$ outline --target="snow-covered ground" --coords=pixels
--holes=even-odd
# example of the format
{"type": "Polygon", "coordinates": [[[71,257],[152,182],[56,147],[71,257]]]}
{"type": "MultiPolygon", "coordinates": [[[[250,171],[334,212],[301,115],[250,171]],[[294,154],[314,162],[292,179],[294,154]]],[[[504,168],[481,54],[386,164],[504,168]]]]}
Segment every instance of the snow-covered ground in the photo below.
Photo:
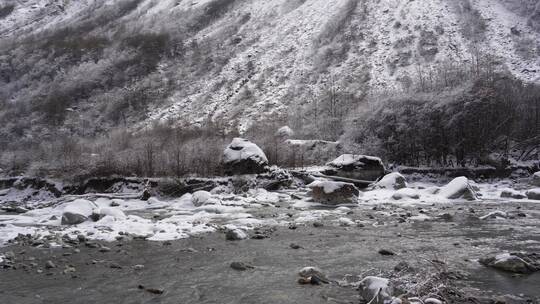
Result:
{"type": "MultiPolygon", "coordinates": [[[[62,214],[81,208],[76,200],[81,198],[74,197],[55,204],[46,198],[39,203],[31,204],[35,209],[20,214],[0,213],[0,245],[22,233],[37,236],[57,235],[75,238],[82,233],[86,238],[113,241],[120,235],[130,235],[157,241],[180,239],[194,235],[218,230],[239,228],[249,230],[255,227],[312,223],[323,218],[330,219],[338,226],[367,225],[377,225],[377,222],[364,221],[356,223],[346,216],[355,208],[365,208],[370,209],[377,206],[392,206],[399,208],[435,206],[442,209],[448,205],[465,202],[471,206],[505,202],[512,204],[518,202],[540,202],[526,199],[501,198],[501,193],[509,188],[522,194],[532,186],[507,180],[484,183],[475,183],[464,178],[459,178],[447,184],[430,181],[418,181],[408,182],[407,187],[396,190],[390,187],[373,187],[366,190],[359,197],[357,203],[334,206],[328,206],[311,201],[306,187],[270,192],[263,189],[253,189],[243,194],[235,194],[222,187],[212,191],[185,195],[177,199],[161,200],[153,197],[146,201],[135,199],[118,199],[101,197],[89,202],[93,210],[84,210],[79,213],[88,215],[93,212],[101,215],[101,219],[94,221],[89,219],[81,223],[73,225],[62,225],[62,214]],[[474,197],[466,196],[455,198],[454,194],[465,189],[474,189],[474,197]]],[[[429,221],[434,215],[418,214],[408,218],[407,221],[429,221]]],[[[390,216],[387,211],[378,211],[390,216]]]]}

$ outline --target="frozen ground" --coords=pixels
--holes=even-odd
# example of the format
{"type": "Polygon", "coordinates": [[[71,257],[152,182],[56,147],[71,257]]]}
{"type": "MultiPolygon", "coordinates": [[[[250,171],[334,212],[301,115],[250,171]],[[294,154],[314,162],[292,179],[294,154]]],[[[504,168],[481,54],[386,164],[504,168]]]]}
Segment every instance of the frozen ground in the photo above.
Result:
{"type": "MultiPolygon", "coordinates": [[[[90,239],[112,241],[124,233],[154,241],[174,240],[208,232],[236,227],[248,230],[258,227],[286,226],[292,223],[312,221],[329,218],[336,218],[337,225],[346,218],[350,208],[371,208],[375,206],[392,206],[392,208],[431,208],[443,212],[446,207],[465,201],[460,199],[448,199],[443,184],[430,181],[410,182],[408,188],[399,190],[389,189],[373,189],[364,191],[358,200],[358,204],[342,205],[331,209],[310,200],[307,187],[271,192],[261,189],[252,189],[248,193],[238,194],[231,193],[221,187],[199,204],[191,194],[187,194],[177,199],[164,200],[153,197],[146,201],[138,199],[117,199],[101,197],[92,200],[98,210],[104,210],[105,216],[96,222],[89,220],[77,225],[61,225],[61,219],[66,207],[81,196],[72,196],[56,200],[45,196],[44,201],[25,203],[35,209],[22,213],[0,213],[0,244],[4,244],[21,233],[35,236],[66,235],[75,239],[78,234],[84,234],[90,239]],[[270,212],[273,216],[265,217],[258,216],[270,212]],[[437,194],[432,193],[440,188],[437,194]],[[296,216],[290,216],[292,211],[296,216]]],[[[467,203],[472,207],[503,203],[513,206],[522,203],[540,203],[540,201],[522,199],[514,200],[500,197],[503,190],[513,188],[524,193],[530,186],[508,180],[502,180],[490,183],[478,183],[478,199],[467,203]]],[[[411,221],[432,219],[436,214],[419,214],[406,220],[411,221]]],[[[365,224],[374,224],[367,220],[365,224]]]]}

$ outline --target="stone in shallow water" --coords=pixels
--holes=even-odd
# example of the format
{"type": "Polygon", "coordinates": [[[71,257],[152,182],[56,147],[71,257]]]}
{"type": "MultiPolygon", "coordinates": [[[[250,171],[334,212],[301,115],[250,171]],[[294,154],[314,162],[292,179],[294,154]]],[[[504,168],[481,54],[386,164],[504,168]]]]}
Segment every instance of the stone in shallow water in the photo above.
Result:
{"type": "Polygon", "coordinates": [[[509,272],[526,274],[535,272],[540,270],[538,263],[532,260],[528,255],[517,253],[504,253],[495,256],[491,256],[479,259],[480,263],[486,266],[509,272]]]}
{"type": "Polygon", "coordinates": [[[378,182],[375,185],[377,188],[398,190],[407,187],[407,183],[405,177],[399,173],[397,172],[393,172],[386,175],[378,182]]]}
{"type": "Polygon", "coordinates": [[[323,174],[363,180],[374,181],[383,176],[385,172],[385,167],[380,158],[372,156],[347,154],[343,154],[334,160],[328,163],[326,169],[322,171],[323,174]]]}
{"type": "Polygon", "coordinates": [[[310,194],[313,200],[322,204],[335,205],[342,204],[357,203],[358,197],[360,194],[359,190],[351,183],[338,182],[330,181],[316,181],[308,185],[311,190],[310,194]]]}
{"type": "Polygon", "coordinates": [[[524,199],[526,196],[518,191],[508,188],[507,189],[502,189],[500,197],[503,198],[524,199]]]}
{"type": "Polygon", "coordinates": [[[367,276],[360,282],[359,287],[360,294],[364,300],[373,304],[382,304],[391,303],[393,299],[393,288],[388,279],[379,277],[371,276],[367,276]]]}
{"type": "Polygon", "coordinates": [[[534,189],[528,190],[526,193],[527,198],[533,200],[540,200],[540,188],[536,188],[534,189]]]}
{"type": "Polygon", "coordinates": [[[476,200],[477,198],[476,188],[473,182],[469,180],[466,177],[462,176],[454,179],[449,183],[441,188],[437,194],[445,198],[450,199],[455,199],[476,200]]]}
{"type": "Polygon", "coordinates": [[[236,228],[238,229],[233,229],[227,230],[226,235],[226,240],[243,240],[247,238],[248,236],[246,232],[241,229],[236,228]]]}

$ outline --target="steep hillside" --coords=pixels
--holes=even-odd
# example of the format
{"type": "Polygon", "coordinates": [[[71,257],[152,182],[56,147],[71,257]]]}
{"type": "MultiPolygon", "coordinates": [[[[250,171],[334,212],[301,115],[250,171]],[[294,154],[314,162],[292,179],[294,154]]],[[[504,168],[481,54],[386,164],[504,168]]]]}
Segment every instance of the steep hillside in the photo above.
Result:
{"type": "Polygon", "coordinates": [[[432,67],[470,65],[486,54],[496,59],[497,69],[506,70],[526,82],[540,82],[540,5],[534,0],[279,0],[268,1],[248,0],[49,0],[7,0],[0,8],[0,139],[6,145],[16,140],[53,137],[65,133],[91,136],[121,125],[137,130],[156,121],[171,121],[176,125],[190,126],[213,122],[243,131],[260,119],[272,116],[286,117],[290,109],[303,104],[315,104],[333,90],[348,104],[358,104],[367,94],[405,89],[420,75],[430,75],[432,67]]]}

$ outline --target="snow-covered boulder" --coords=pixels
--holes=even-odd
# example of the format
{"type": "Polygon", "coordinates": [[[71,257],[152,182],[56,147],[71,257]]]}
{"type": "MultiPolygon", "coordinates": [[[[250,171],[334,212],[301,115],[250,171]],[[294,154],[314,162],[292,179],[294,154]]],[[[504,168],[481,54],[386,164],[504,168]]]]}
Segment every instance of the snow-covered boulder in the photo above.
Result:
{"type": "Polygon", "coordinates": [[[376,189],[377,188],[390,189],[398,190],[407,187],[407,183],[405,177],[399,173],[397,172],[393,172],[386,175],[379,181],[375,184],[376,189]]]}
{"type": "Polygon", "coordinates": [[[397,190],[392,196],[393,200],[410,199],[419,199],[420,197],[419,192],[418,194],[417,190],[409,188],[404,188],[397,190]]]}
{"type": "Polygon", "coordinates": [[[528,190],[526,193],[527,198],[533,200],[540,200],[540,188],[536,188],[534,189],[528,190]]]}
{"type": "Polygon", "coordinates": [[[230,240],[232,241],[239,240],[243,240],[248,238],[248,234],[242,229],[238,228],[233,228],[235,229],[228,229],[226,232],[226,240],[230,240]]]}
{"type": "Polygon", "coordinates": [[[355,179],[373,181],[378,179],[384,175],[385,169],[383,162],[380,158],[371,156],[347,154],[343,154],[327,164],[327,168],[322,171],[323,174],[332,175],[355,179]]]}
{"type": "Polygon", "coordinates": [[[522,199],[526,198],[526,195],[523,194],[516,190],[510,188],[506,188],[501,191],[501,193],[500,197],[503,198],[522,199]]]}
{"type": "MultiPolygon", "coordinates": [[[[106,216],[110,216],[116,219],[125,219],[126,217],[125,213],[121,210],[119,208],[115,208],[105,207],[98,210],[97,210],[97,214],[99,214],[99,219],[100,219],[106,216]]],[[[94,211],[95,212],[96,214],[96,211],[94,211]]]]}
{"type": "Polygon", "coordinates": [[[68,204],[64,207],[61,222],[62,225],[72,225],[79,224],[89,219],[93,213],[96,208],[97,210],[97,205],[90,201],[83,199],[78,199],[68,204]]]}
{"type": "Polygon", "coordinates": [[[394,302],[393,292],[393,288],[388,279],[374,276],[368,276],[359,282],[359,288],[360,294],[365,301],[374,304],[388,304],[394,302]]]}
{"type": "Polygon", "coordinates": [[[224,151],[223,160],[226,174],[232,175],[247,174],[256,174],[264,172],[267,170],[268,161],[266,156],[262,150],[255,144],[246,139],[240,138],[234,138],[224,151]]]}
{"type": "Polygon", "coordinates": [[[539,186],[540,188],[540,171],[535,173],[531,176],[531,180],[530,183],[535,186],[539,186]]]}
{"type": "Polygon", "coordinates": [[[341,182],[329,181],[315,181],[307,186],[311,189],[310,194],[314,201],[324,204],[333,205],[351,203],[356,203],[358,198],[361,192],[356,188],[354,184],[341,182]]]}
{"type": "Polygon", "coordinates": [[[283,126],[277,130],[275,136],[285,139],[288,138],[292,138],[290,137],[294,136],[294,131],[288,126],[283,126]]]}
{"type": "Polygon", "coordinates": [[[202,191],[197,191],[192,194],[191,199],[192,202],[194,206],[199,207],[206,204],[208,201],[212,199],[212,195],[210,192],[200,190],[202,191]]]}
{"type": "Polygon", "coordinates": [[[525,274],[534,272],[540,270],[536,262],[532,260],[524,254],[514,253],[505,253],[480,259],[479,260],[480,263],[488,267],[492,267],[498,269],[509,272],[518,273],[523,273],[525,274]]]}
{"type": "Polygon", "coordinates": [[[454,179],[446,185],[440,188],[438,195],[448,199],[455,199],[476,200],[477,196],[474,183],[465,177],[461,176],[454,179]]]}

